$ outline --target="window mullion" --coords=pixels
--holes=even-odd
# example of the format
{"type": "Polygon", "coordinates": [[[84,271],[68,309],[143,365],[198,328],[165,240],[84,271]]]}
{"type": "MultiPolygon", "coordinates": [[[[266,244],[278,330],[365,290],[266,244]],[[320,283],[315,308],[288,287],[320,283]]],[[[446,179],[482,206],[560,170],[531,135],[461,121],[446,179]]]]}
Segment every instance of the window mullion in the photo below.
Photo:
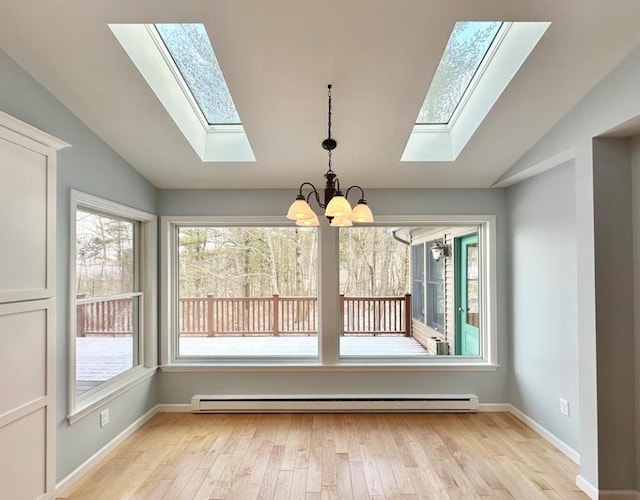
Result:
{"type": "Polygon", "coordinates": [[[320,362],[324,365],[329,365],[337,363],[339,356],[340,325],[339,314],[339,231],[330,227],[324,220],[319,228],[318,288],[319,304],[319,318],[318,347],[320,362]]]}

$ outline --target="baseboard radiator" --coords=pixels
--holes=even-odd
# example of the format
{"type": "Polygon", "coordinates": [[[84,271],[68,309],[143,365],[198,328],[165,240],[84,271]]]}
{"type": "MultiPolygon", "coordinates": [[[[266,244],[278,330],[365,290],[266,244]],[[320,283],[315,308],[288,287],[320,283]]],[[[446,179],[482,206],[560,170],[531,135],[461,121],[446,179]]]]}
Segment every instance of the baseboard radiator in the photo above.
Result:
{"type": "Polygon", "coordinates": [[[447,395],[318,395],[296,396],[234,395],[217,396],[205,395],[194,395],[191,400],[192,413],[293,413],[316,412],[457,412],[461,413],[478,411],[478,396],[471,394],[451,394],[447,395]]]}

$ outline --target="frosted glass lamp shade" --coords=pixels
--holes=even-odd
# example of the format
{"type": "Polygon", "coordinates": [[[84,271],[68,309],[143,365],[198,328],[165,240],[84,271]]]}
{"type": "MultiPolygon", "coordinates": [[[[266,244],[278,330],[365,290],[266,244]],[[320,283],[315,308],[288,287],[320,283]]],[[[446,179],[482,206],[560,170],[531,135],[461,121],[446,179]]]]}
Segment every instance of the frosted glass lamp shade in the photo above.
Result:
{"type": "Polygon", "coordinates": [[[348,216],[341,216],[337,217],[334,217],[332,221],[331,222],[330,226],[335,227],[348,227],[353,225],[351,218],[348,216]]]}
{"type": "Polygon", "coordinates": [[[289,208],[287,215],[288,219],[297,221],[302,220],[312,219],[315,215],[311,208],[302,195],[299,195],[289,208]]]}
{"type": "Polygon", "coordinates": [[[301,219],[296,221],[296,225],[298,226],[307,227],[315,227],[319,226],[319,222],[318,218],[315,213],[313,213],[313,217],[309,219],[301,219]]]}
{"type": "Polygon", "coordinates": [[[325,216],[330,217],[335,217],[350,216],[352,211],[350,204],[340,191],[337,191],[333,198],[330,201],[325,210],[325,216]]]}
{"type": "Polygon", "coordinates": [[[353,208],[352,212],[351,217],[354,222],[367,223],[374,222],[374,220],[372,212],[364,199],[360,199],[357,205],[353,208]]]}

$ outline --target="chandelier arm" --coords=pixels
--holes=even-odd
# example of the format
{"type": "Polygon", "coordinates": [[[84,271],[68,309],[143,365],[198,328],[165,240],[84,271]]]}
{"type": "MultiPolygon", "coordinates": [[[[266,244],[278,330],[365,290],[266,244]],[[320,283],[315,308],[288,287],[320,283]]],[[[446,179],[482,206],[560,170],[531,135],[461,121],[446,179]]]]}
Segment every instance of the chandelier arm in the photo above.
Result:
{"type": "Polygon", "coordinates": [[[307,196],[306,199],[307,203],[308,203],[311,195],[313,194],[315,197],[316,201],[321,208],[325,208],[320,201],[319,193],[318,193],[317,189],[312,183],[308,182],[305,182],[301,184],[299,191],[300,195],[302,195],[302,191],[304,186],[308,186],[312,189],[311,190],[307,196]]]}
{"type": "Polygon", "coordinates": [[[345,194],[345,198],[348,198],[348,195],[351,189],[357,188],[358,189],[361,191],[361,199],[364,199],[365,197],[363,188],[357,185],[352,185],[354,186],[351,186],[347,189],[345,194]]]}

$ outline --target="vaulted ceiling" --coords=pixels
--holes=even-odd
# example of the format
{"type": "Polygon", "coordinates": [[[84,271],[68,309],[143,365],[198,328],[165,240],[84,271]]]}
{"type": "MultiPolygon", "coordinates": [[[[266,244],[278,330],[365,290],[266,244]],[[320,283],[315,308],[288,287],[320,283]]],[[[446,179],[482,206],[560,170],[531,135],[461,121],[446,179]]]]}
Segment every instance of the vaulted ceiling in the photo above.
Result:
{"type": "Polygon", "coordinates": [[[640,41],[640,3],[635,0],[546,0],[531,2],[459,0],[329,0],[321,3],[292,0],[164,0],[160,1],[102,0],[7,0],[2,3],[0,22],[0,47],[128,162],[159,188],[295,188],[305,179],[321,185],[327,158],[320,145],[326,134],[326,84],[334,84],[333,135],[338,142],[333,165],[344,185],[356,183],[366,188],[443,187],[489,187],[571,109],[604,76],[640,41]],[[400,162],[401,156],[455,21],[551,21],[549,28],[459,156],[454,162],[400,162]],[[107,23],[201,23],[205,25],[256,157],[253,163],[214,163],[201,161],[110,31],[107,23]]]}

